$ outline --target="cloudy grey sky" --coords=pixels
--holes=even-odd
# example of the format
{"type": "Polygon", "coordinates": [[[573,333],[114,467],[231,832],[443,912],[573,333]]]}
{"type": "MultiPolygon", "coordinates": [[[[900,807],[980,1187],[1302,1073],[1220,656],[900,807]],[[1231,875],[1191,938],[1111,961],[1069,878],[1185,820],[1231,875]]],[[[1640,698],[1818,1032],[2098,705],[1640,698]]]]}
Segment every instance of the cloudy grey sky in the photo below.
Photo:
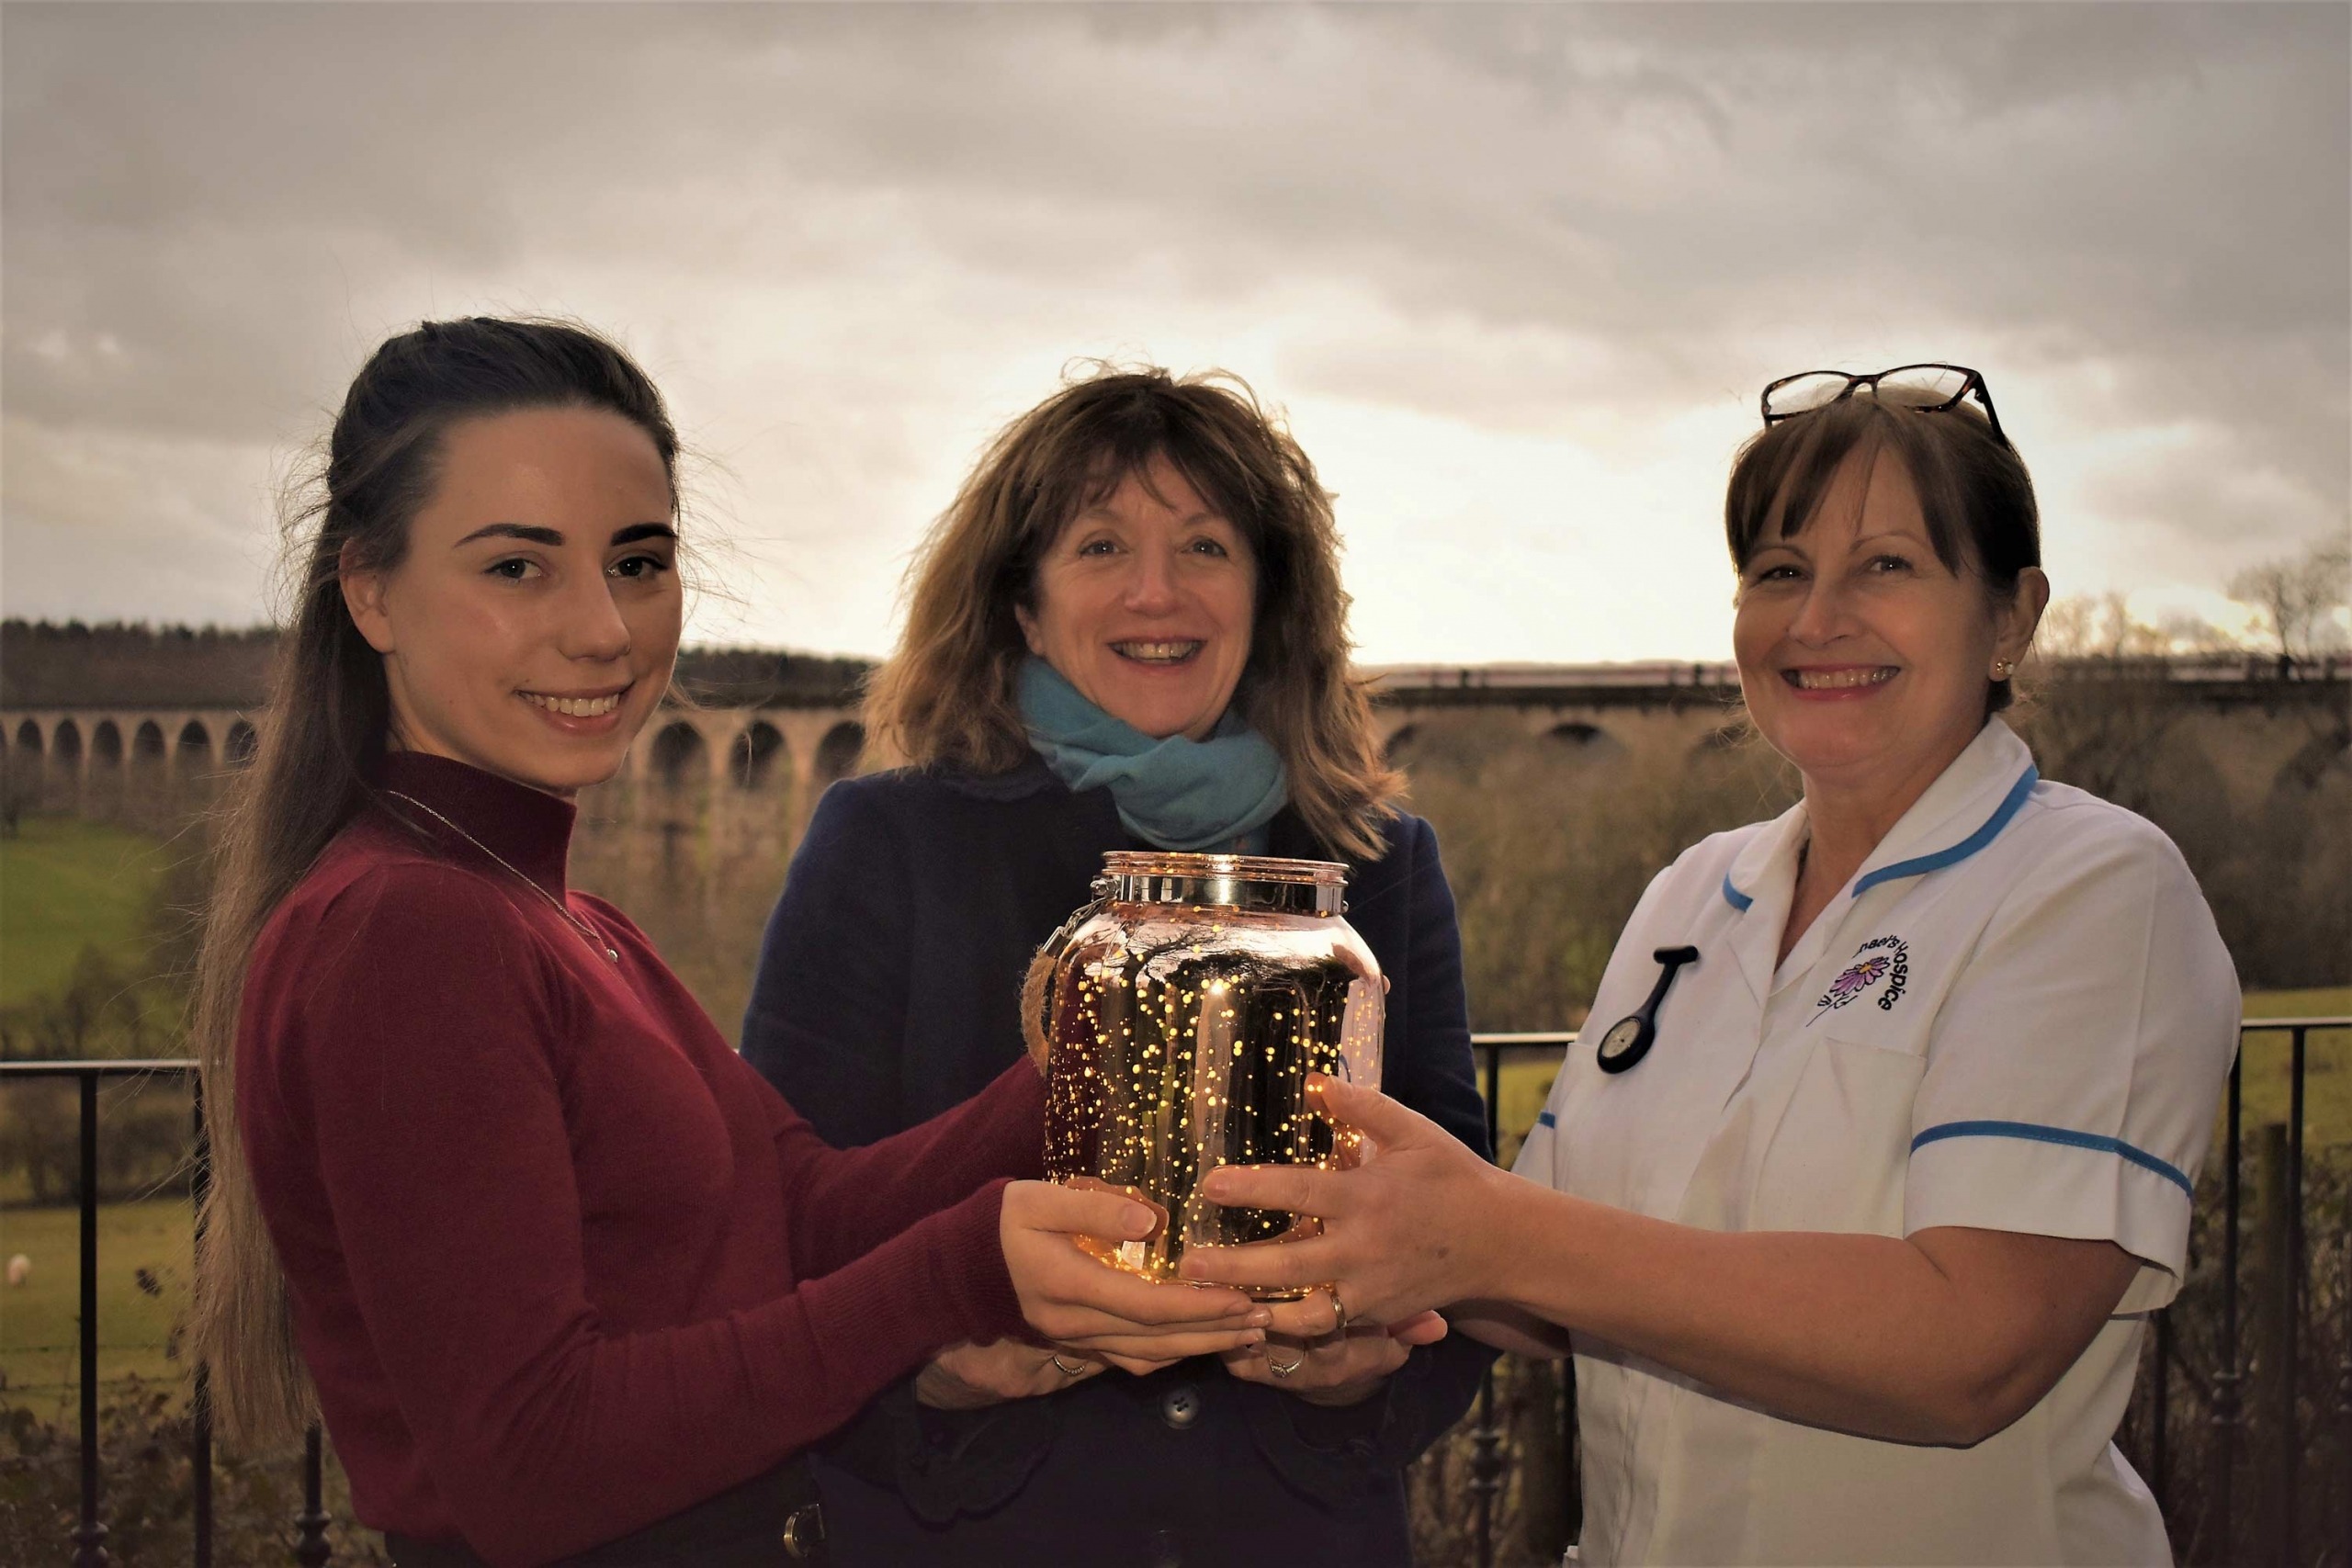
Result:
{"type": "Polygon", "coordinates": [[[40,6],[0,9],[0,602],[10,615],[244,623],[265,613],[273,488],[377,339],[422,317],[498,310],[570,313],[615,333],[654,370],[703,460],[692,482],[729,595],[696,612],[700,637],[870,654],[888,648],[905,557],[987,435],[1086,355],[1239,370],[1282,407],[1339,498],[1363,656],[1372,661],[1721,657],[1729,648],[1720,489],[1762,382],[1787,371],[1939,358],[1981,367],[2040,486],[2059,592],[2129,592],[2135,610],[2226,614],[2217,588],[2238,567],[2346,529],[2352,405],[2352,8],[2342,4],[1239,6],[40,6]]]}

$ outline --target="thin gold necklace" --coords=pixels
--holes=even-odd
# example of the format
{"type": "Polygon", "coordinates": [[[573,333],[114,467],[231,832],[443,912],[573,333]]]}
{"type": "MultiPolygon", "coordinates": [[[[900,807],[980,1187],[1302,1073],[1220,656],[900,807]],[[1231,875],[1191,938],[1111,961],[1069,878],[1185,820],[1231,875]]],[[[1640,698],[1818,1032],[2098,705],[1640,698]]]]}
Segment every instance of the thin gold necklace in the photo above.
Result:
{"type": "Polygon", "coordinates": [[[383,793],[416,807],[460,837],[546,901],[596,951],[616,965],[620,961],[620,953],[604,942],[588,924],[571,910],[568,906],[454,821],[424,803],[402,792],[388,789],[383,793]]]}

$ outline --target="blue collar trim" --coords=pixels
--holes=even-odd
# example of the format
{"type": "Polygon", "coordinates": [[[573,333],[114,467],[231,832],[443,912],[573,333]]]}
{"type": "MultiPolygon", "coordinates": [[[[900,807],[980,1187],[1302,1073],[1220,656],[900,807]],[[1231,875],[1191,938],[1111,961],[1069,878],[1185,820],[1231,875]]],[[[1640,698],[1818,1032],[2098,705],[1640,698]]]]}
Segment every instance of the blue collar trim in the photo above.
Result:
{"type": "Polygon", "coordinates": [[[1855,884],[1850,897],[1857,897],[1871,888],[1889,881],[1928,874],[1969,858],[1990,844],[2022,807],[2039,780],[2038,769],[2030,764],[1990,818],[1969,837],[1944,850],[1884,866],[1861,876],[1855,884]]]}
{"type": "Polygon", "coordinates": [[[1723,897],[1736,912],[1745,913],[1752,906],[1753,898],[1735,886],[1727,871],[1724,878],[1721,889],[1723,897]]]}

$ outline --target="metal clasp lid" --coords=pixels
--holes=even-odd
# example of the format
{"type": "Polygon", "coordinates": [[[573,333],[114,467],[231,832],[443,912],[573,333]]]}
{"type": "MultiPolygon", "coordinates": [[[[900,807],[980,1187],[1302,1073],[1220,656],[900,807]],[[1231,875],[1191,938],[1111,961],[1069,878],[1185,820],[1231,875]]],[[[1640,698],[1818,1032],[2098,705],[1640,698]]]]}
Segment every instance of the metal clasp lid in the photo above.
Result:
{"type": "Polygon", "coordinates": [[[1347,866],[1341,863],[1272,857],[1135,851],[1106,852],[1103,875],[1095,882],[1098,897],[1107,897],[1108,902],[1227,908],[1247,912],[1334,916],[1343,913],[1347,866]]]}

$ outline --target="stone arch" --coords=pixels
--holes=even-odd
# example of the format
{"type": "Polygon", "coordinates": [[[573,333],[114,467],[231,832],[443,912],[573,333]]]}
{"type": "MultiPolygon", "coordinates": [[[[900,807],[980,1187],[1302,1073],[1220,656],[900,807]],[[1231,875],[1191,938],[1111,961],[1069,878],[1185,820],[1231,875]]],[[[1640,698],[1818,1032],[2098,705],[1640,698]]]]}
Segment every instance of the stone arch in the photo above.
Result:
{"type": "Polygon", "coordinates": [[[167,779],[167,748],[162,726],[152,716],[137,723],[131,731],[122,778],[130,802],[142,810],[162,805],[167,779]]]}
{"type": "Polygon", "coordinates": [[[119,768],[124,761],[125,749],[119,727],[111,717],[100,721],[93,729],[90,749],[93,763],[110,769],[119,768]]]}
{"type": "Polygon", "coordinates": [[[1555,750],[1578,761],[1594,762],[1615,760],[1624,756],[1627,750],[1623,743],[1598,726],[1581,720],[1570,720],[1555,724],[1544,732],[1544,739],[1555,750]]]}
{"type": "Polygon", "coordinates": [[[50,750],[54,762],[66,771],[78,771],[84,756],[83,739],[78,726],[73,718],[66,718],[58,722],[51,734],[50,750]]]}
{"type": "Polygon", "coordinates": [[[224,754],[227,764],[232,767],[242,767],[250,761],[257,749],[258,736],[253,726],[245,720],[238,719],[232,723],[224,742],[224,754]]]}
{"type": "Polygon", "coordinates": [[[843,720],[828,730],[817,747],[814,756],[814,777],[820,787],[854,773],[865,743],[865,730],[862,724],[854,720],[843,720]]]}
{"type": "Polygon", "coordinates": [[[174,747],[175,763],[183,770],[190,768],[209,769],[212,760],[212,739],[207,726],[199,720],[190,719],[180,729],[174,747]]]}
{"type": "MultiPolygon", "coordinates": [[[[4,738],[11,742],[0,756],[0,791],[6,798],[0,810],[12,832],[19,812],[39,809],[44,791],[46,765],[42,735],[37,722],[28,718],[4,738]]],[[[0,724],[0,732],[7,728],[0,724]]]]}
{"type": "Polygon", "coordinates": [[[684,720],[673,721],[655,735],[650,755],[656,780],[665,787],[677,788],[699,783],[707,775],[708,746],[698,729],[684,720]]]}
{"type": "Polygon", "coordinates": [[[728,777],[740,788],[752,791],[768,786],[780,776],[788,776],[789,757],[782,732],[770,723],[756,720],[735,737],[729,752],[728,777]]]}

